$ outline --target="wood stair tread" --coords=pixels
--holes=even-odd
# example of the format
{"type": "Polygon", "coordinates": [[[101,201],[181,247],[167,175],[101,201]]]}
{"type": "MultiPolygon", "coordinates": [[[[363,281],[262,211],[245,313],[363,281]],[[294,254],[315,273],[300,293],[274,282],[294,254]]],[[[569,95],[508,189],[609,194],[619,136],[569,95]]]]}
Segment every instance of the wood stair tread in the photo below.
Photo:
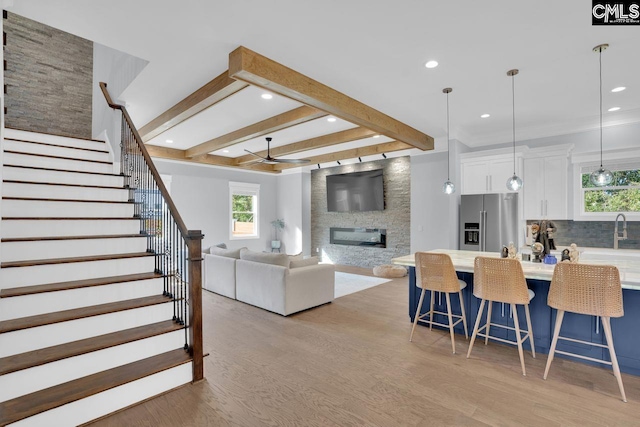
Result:
{"type": "Polygon", "coordinates": [[[172,298],[162,295],[156,295],[154,296],[144,297],[110,303],[84,307],[56,312],[42,314],[15,319],[0,321],[0,333],[4,333],[52,324],[117,312],[171,302],[172,298]]]}
{"type": "Polygon", "coordinates": [[[164,276],[158,273],[140,273],[138,274],[133,274],[117,276],[105,277],[94,279],[89,279],[74,281],[62,282],[39,285],[19,287],[15,288],[7,288],[0,290],[0,298],[5,298],[51,292],[76,289],[88,287],[108,285],[111,284],[163,278],[164,276]]]}
{"type": "MultiPolygon", "coordinates": [[[[69,146],[51,143],[41,142],[37,141],[23,140],[25,139],[9,138],[5,137],[4,139],[10,141],[20,142],[41,145],[62,148],[66,148],[93,152],[109,154],[109,150],[101,150],[89,148],[69,146]]],[[[101,141],[92,141],[95,142],[103,142],[101,141]]]]}
{"type": "Polygon", "coordinates": [[[122,234],[100,235],[92,235],[70,236],[57,236],[35,237],[13,238],[4,238],[0,240],[2,243],[19,242],[45,241],[60,240],[80,240],[101,239],[124,238],[146,238],[150,236],[146,234],[137,233],[135,234],[122,234]]]}
{"type": "Polygon", "coordinates": [[[5,200],[11,200],[34,201],[39,201],[62,202],[70,202],[93,203],[118,204],[141,204],[140,202],[128,201],[120,201],[98,200],[76,199],[45,198],[27,197],[3,196],[2,199],[5,200]]]}
{"type": "Polygon", "coordinates": [[[12,180],[3,180],[3,183],[21,184],[36,185],[64,186],[67,187],[93,188],[105,189],[124,190],[132,190],[134,189],[122,186],[111,186],[91,185],[64,183],[46,182],[36,181],[12,180]]]}
{"type": "Polygon", "coordinates": [[[112,165],[113,163],[109,161],[104,161],[88,159],[77,158],[73,157],[59,156],[47,154],[36,153],[24,152],[12,150],[4,150],[4,154],[14,154],[41,157],[64,160],[77,161],[93,163],[112,165]]]}
{"type": "Polygon", "coordinates": [[[49,171],[58,172],[75,173],[96,175],[111,176],[118,176],[116,177],[129,176],[115,173],[98,172],[90,171],[84,171],[65,169],[54,168],[50,168],[34,166],[8,164],[4,163],[3,167],[8,167],[28,169],[49,171]]]}
{"type": "Polygon", "coordinates": [[[183,326],[171,320],[150,324],[71,342],[23,353],[0,358],[0,376],[10,373],[72,357],[112,347],[183,329],[183,326]]]}
{"type": "Polygon", "coordinates": [[[151,252],[137,252],[133,253],[113,254],[77,257],[59,258],[37,260],[15,261],[4,262],[0,264],[0,268],[8,268],[25,267],[41,265],[60,264],[97,261],[119,259],[137,258],[142,257],[155,256],[155,254],[151,252]]]}
{"type": "Polygon", "coordinates": [[[87,397],[128,383],[189,362],[193,359],[184,349],[177,349],[171,351],[84,377],[0,403],[0,427],[37,414],[87,397]]]}
{"type": "Polygon", "coordinates": [[[2,221],[13,220],[92,220],[90,221],[99,220],[140,220],[140,217],[130,217],[2,217],[2,221]]]}

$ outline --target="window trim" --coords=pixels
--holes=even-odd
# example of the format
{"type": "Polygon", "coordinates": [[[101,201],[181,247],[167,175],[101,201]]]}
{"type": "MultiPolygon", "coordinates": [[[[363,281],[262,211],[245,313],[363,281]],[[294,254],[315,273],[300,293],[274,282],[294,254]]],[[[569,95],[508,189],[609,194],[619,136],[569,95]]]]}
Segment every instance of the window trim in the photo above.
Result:
{"type": "Polygon", "coordinates": [[[229,236],[230,240],[252,240],[260,238],[260,184],[229,181],[229,209],[228,213],[229,223],[229,236]],[[256,202],[254,208],[254,227],[255,233],[250,235],[235,236],[233,233],[233,195],[247,195],[256,197],[256,202]]]}
{"type": "MultiPolygon", "coordinates": [[[[586,153],[579,155],[573,157],[574,168],[573,172],[574,178],[574,212],[573,219],[576,221],[614,221],[618,212],[585,212],[584,199],[584,195],[585,191],[591,191],[582,188],[582,173],[589,173],[600,166],[599,153],[597,153],[586,153]]],[[[640,168],[640,158],[637,157],[637,150],[632,150],[624,149],[622,150],[614,150],[603,153],[603,166],[613,171],[628,166],[640,168]]],[[[623,212],[628,221],[636,221],[640,220],[640,212],[623,212]]]]}

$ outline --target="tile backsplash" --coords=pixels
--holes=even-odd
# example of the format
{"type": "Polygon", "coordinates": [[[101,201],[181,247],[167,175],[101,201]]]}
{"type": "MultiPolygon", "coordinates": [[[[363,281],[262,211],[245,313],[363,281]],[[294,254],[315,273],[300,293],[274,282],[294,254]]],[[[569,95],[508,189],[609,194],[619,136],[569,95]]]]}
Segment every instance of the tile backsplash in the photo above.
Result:
{"type": "MultiPolygon", "coordinates": [[[[574,243],[582,247],[592,247],[613,248],[614,221],[582,221],[560,220],[552,220],[557,228],[555,235],[555,242],[556,246],[567,246],[574,243]]],[[[640,221],[627,221],[627,232],[628,240],[623,240],[619,241],[619,249],[640,249],[640,221]]],[[[527,221],[528,225],[537,221],[527,221]]],[[[622,227],[622,222],[620,222],[620,227],[622,227]]]]}

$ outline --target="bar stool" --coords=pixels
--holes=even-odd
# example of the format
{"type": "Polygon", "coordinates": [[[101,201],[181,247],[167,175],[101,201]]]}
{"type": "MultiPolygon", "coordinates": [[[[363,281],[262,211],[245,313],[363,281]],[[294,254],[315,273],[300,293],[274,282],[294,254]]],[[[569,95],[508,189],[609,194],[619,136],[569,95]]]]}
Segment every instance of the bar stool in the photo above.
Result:
{"type": "Polygon", "coordinates": [[[555,267],[548,296],[548,306],[557,309],[556,320],[552,342],[543,378],[546,380],[555,353],[572,356],[587,360],[612,366],[620,391],[623,401],[627,402],[616,354],[614,348],[610,321],[610,317],[622,317],[624,313],[621,286],[619,272],[615,266],[560,263],[555,267]],[[601,317],[607,345],[598,344],[564,337],[559,335],[565,311],[575,313],[601,317]],[[558,339],[580,343],[609,349],[611,362],[606,361],[568,352],[556,350],[558,339]]]}
{"type": "Polygon", "coordinates": [[[449,328],[453,353],[455,355],[455,348],[454,327],[462,321],[464,328],[466,338],[468,338],[468,333],[462,291],[467,285],[464,281],[458,279],[450,256],[446,254],[420,252],[416,252],[415,256],[416,276],[416,286],[421,287],[422,291],[416,311],[410,337],[411,342],[416,325],[419,320],[429,324],[430,330],[434,324],[440,326],[449,328]],[[434,310],[434,292],[441,292],[445,293],[447,309],[446,313],[434,310]],[[452,314],[450,296],[451,293],[457,293],[460,299],[461,315],[452,314]],[[430,309],[427,313],[420,315],[426,290],[431,290],[430,303],[430,309]],[[433,321],[433,314],[447,315],[448,319],[448,324],[443,324],[433,321]],[[454,323],[453,318],[458,318],[454,323]],[[424,319],[428,317],[428,321],[424,319]]]}
{"type": "Polygon", "coordinates": [[[527,288],[525,277],[520,263],[517,259],[476,257],[474,261],[474,296],[482,300],[476,321],[467,355],[469,359],[476,336],[485,337],[485,346],[490,339],[512,345],[517,345],[522,369],[523,376],[526,376],[522,344],[525,340],[529,339],[533,358],[535,358],[535,348],[529,309],[529,303],[535,295],[533,291],[527,288]],[[491,323],[492,302],[498,302],[510,304],[514,321],[514,327],[491,323]],[[490,326],[492,326],[515,331],[516,338],[515,342],[490,335],[490,326]],[[521,333],[516,305],[524,305],[527,324],[527,329],[522,337],[521,333]],[[486,323],[481,327],[479,327],[486,302],[488,302],[488,310],[486,323]],[[480,332],[485,329],[485,333],[480,332]]]}

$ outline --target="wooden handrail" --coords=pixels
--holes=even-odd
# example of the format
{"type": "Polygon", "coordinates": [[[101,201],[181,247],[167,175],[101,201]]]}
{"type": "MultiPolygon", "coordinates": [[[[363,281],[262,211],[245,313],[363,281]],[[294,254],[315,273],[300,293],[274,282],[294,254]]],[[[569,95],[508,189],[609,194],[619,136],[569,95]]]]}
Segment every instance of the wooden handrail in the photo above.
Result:
{"type": "Polygon", "coordinates": [[[202,286],[201,265],[202,261],[201,246],[203,235],[200,230],[188,230],[177,209],[152,160],[138,131],[124,106],[114,102],[108,92],[106,83],[100,81],[100,88],[109,106],[114,109],[119,109],[131,132],[160,193],[169,210],[171,216],[179,230],[187,249],[189,265],[188,269],[189,285],[188,289],[189,295],[189,318],[187,323],[189,328],[190,346],[189,350],[192,357],[193,383],[204,379],[203,363],[202,314],[202,286]]]}
{"type": "MultiPolygon", "coordinates": [[[[136,142],[156,182],[161,193],[167,204],[171,214],[175,220],[184,238],[189,240],[197,237],[190,234],[166,188],[143,142],[127,111],[125,106],[115,103],[108,92],[106,83],[100,81],[100,87],[110,108],[121,110],[123,116],[127,122],[136,140],[136,142]]],[[[201,235],[198,239],[202,239],[201,235]]]]}

